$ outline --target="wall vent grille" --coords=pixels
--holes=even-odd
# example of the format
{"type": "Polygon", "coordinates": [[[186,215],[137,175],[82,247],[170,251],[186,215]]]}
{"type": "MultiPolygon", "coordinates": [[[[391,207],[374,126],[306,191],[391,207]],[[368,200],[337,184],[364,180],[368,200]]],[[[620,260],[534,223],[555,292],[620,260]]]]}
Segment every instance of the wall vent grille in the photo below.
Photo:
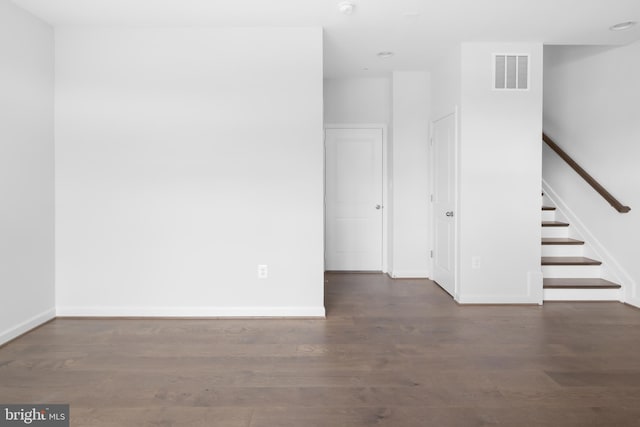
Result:
{"type": "Polygon", "coordinates": [[[496,54],[494,57],[494,89],[499,90],[528,90],[529,86],[529,55],[511,54],[496,54]]]}

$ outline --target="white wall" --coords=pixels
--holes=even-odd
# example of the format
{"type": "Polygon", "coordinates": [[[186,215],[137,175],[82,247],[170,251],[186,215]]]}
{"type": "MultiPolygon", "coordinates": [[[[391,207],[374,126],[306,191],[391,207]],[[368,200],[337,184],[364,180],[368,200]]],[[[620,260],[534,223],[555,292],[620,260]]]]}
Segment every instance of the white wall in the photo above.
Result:
{"type": "Polygon", "coordinates": [[[554,153],[545,146],[543,162],[543,178],[580,219],[584,225],[619,265],[627,301],[640,306],[640,296],[637,284],[640,283],[640,265],[637,261],[636,242],[640,241],[640,194],[637,162],[640,157],[640,112],[637,103],[640,98],[640,42],[624,47],[585,47],[545,46],[544,128],[546,133],[622,203],[633,208],[629,213],[621,214],[616,211],[554,153]]]}
{"type": "Polygon", "coordinates": [[[453,49],[434,66],[431,72],[431,110],[432,120],[437,120],[455,112],[456,108],[460,106],[461,100],[461,51],[460,46],[453,49]]]}
{"type": "Polygon", "coordinates": [[[542,280],[540,270],[540,201],[541,179],[542,81],[542,44],[463,43],[461,53],[460,190],[459,222],[460,238],[460,277],[459,302],[464,303],[542,303],[542,280]],[[530,91],[492,91],[493,53],[507,53],[530,54],[530,91]],[[480,257],[480,268],[472,269],[473,256],[480,257]]]}
{"type": "Polygon", "coordinates": [[[393,268],[391,273],[393,277],[430,277],[429,238],[431,231],[429,227],[429,200],[430,184],[428,152],[430,108],[430,75],[425,72],[393,72],[393,165],[392,169],[393,201],[393,268]]]}
{"type": "Polygon", "coordinates": [[[2,207],[0,211],[0,287],[2,295],[0,299],[0,344],[5,342],[50,319],[55,316],[54,286],[54,192],[53,175],[54,171],[53,138],[53,29],[6,0],[0,0],[0,198],[2,207]]]}
{"type": "Polygon", "coordinates": [[[377,123],[388,124],[391,120],[391,79],[382,77],[378,78],[333,78],[324,80],[324,123],[329,124],[348,124],[377,123]]]}
{"type": "Polygon", "coordinates": [[[56,30],[56,200],[57,302],[59,315],[276,316],[284,315],[323,316],[323,154],[322,131],[322,29],[82,29],[64,28],[56,30]],[[257,264],[268,264],[269,279],[257,279],[257,264]]]}

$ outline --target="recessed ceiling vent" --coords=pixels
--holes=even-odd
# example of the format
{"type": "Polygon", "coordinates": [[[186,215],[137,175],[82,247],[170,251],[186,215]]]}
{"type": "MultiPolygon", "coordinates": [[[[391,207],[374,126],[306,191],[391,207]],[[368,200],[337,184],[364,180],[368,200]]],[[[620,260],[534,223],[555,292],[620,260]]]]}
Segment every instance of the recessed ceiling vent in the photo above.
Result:
{"type": "Polygon", "coordinates": [[[529,86],[529,55],[511,54],[494,54],[494,89],[499,90],[528,90],[529,86]]]}

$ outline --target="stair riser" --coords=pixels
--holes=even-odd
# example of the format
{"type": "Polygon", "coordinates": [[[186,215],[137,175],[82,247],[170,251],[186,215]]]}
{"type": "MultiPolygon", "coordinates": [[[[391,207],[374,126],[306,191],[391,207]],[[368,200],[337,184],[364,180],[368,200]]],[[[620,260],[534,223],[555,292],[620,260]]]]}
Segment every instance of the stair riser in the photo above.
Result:
{"type": "Polygon", "coordinates": [[[542,221],[555,221],[556,219],[555,211],[542,211],[542,221]]]}
{"type": "Polygon", "coordinates": [[[569,237],[569,232],[568,227],[542,227],[542,238],[565,238],[569,237]]]}
{"type": "Polygon", "coordinates": [[[563,266],[565,265],[557,266],[552,266],[546,265],[542,267],[542,273],[544,278],[597,278],[601,277],[601,266],[563,266]]]}
{"type": "Polygon", "coordinates": [[[543,294],[543,299],[546,301],[621,301],[621,293],[620,289],[544,289],[543,294]]]}
{"type": "Polygon", "coordinates": [[[584,245],[542,245],[542,257],[560,257],[575,256],[580,257],[584,255],[584,245]]]}

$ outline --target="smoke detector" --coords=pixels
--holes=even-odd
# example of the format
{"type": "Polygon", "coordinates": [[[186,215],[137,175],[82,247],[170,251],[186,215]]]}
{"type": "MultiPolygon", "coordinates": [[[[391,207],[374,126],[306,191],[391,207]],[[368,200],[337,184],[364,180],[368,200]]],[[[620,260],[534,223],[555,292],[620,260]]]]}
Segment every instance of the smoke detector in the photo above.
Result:
{"type": "Polygon", "coordinates": [[[345,15],[349,15],[352,14],[355,6],[353,2],[349,1],[343,1],[338,4],[338,9],[341,13],[345,15]]]}

